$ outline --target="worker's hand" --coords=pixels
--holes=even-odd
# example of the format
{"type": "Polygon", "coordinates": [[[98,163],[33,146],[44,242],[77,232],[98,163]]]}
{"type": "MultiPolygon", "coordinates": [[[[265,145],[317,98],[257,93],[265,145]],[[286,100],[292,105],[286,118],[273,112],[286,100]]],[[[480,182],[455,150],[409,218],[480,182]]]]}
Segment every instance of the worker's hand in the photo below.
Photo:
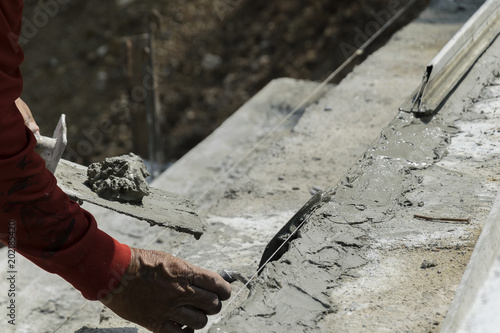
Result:
{"type": "Polygon", "coordinates": [[[197,267],[171,255],[158,251],[151,251],[131,248],[133,257],[119,287],[101,301],[114,312],[123,318],[136,323],[156,333],[187,332],[194,332],[194,329],[201,329],[208,323],[207,315],[217,314],[221,309],[221,301],[229,299],[232,287],[217,274],[197,267]]]}
{"type": "Polygon", "coordinates": [[[37,124],[33,117],[31,112],[27,104],[20,98],[18,98],[15,102],[16,105],[23,117],[25,124],[33,133],[33,134],[38,135],[40,134],[38,125],[37,124]]]}

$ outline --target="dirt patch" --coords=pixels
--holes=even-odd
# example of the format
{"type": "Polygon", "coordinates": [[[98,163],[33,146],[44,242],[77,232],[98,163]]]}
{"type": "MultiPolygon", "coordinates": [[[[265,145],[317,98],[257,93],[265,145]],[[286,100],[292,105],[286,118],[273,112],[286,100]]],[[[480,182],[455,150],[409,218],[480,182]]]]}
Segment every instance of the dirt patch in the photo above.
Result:
{"type": "MultiPolygon", "coordinates": [[[[213,131],[216,127],[273,78],[288,77],[322,81],[357,47],[368,38],[383,21],[408,1],[360,0],[354,1],[302,0],[280,1],[209,1],[197,0],[188,2],[177,0],[146,1],[124,0],[108,1],[97,4],[80,1],[72,1],[60,6],[54,1],[42,1],[26,0],[25,5],[25,31],[23,43],[26,59],[22,69],[25,81],[24,98],[33,110],[43,133],[51,134],[60,113],[67,113],[69,144],[65,158],[85,164],[132,151],[130,104],[127,99],[123,37],[145,33],[148,16],[153,8],[159,12],[161,20],[155,51],[159,64],[159,91],[162,108],[161,127],[165,160],[173,161],[180,157],[213,131]]],[[[390,34],[417,15],[427,1],[420,1],[418,7],[411,11],[382,38],[352,64],[358,63],[386,41],[390,34]]]]}

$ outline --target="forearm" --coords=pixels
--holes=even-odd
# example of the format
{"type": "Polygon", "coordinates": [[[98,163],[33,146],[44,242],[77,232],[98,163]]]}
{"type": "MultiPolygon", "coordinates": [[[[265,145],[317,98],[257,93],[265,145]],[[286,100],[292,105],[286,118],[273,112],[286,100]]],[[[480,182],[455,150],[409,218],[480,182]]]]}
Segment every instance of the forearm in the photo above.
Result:
{"type": "Polygon", "coordinates": [[[23,55],[13,36],[18,36],[20,29],[22,2],[14,0],[0,3],[0,89],[0,240],[7,241],[7,224],[16,224],[16,250],[47,271],[58,274],[72,284],[83,293],[86,298],[95,299],[101,297],[118,283],[130,260],[130,249],[99,230],[93,217],[65,195],[57,186],[55,178],[45,167],[45,163],[34,150],[36,140],[30,130],[25,126],[23,118],[15,103],[22,90],[22,81],[19,66],[23,59],[23,55]]]}
{"type": "Polygon", "coordinates": [[[25,126],[20,114],[14,107],[1,113],[3,121],[0,127],[0,197],[0,239],[7,241],[7,225],[9,221],[15,221],[16,229],[16,250],[42,268],[52,273],[56,273],[72,284],[89,299],[98,299],[114,288],[127,267],[130,257],[130,251],[127,246],[120,244],[97,228],[97,224],[92,215],[82,209],[57,187],[56,179],[45,167],[44,161],[34,152],[35,138],[25,126]],[[16,149],[22,148],[17,153],[12,153],[14,145],[16,149]]]}

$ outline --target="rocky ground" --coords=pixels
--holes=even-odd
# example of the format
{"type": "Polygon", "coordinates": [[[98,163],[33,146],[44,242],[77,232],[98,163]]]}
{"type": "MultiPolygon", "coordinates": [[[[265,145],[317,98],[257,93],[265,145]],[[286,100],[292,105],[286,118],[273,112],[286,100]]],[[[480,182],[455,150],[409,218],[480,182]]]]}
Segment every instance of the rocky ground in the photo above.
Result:
{"type": "MultiPolygon", "coordinates": [[[[287,77],[311,80],[323,80],[334,69],[345,60],[349,53],[367,39],[383,21],[409,1],[360,0],[352,1],[305,0],[273,1],[219,0],[215,1],[199,0],[190,1],[170,0],[153,1],[119,0],[101,2],[71,1],[63,5],[55,0],[26,0],[22,43],[26,56],[23,71],[25,86],[23,97],[32,108],[44,134],[51,135],[61,112],[67,114],[70,148],[65,158],[85,164],[134,150],[130,129],[132,121],[126,95],[127,89],[124,37],[146,33],[149,14],[154,10],[158,12],[157,20],[161,21],[155,51],[158,61],[159,91],[163,120],[160,124],[165,161],[177,160],[216,128],[225,119],[271,80],[278,77],[287,77]]],[[[385,43],[389,35],[418,14],[420,8],[426,4],[423,0],[413,9],[366,53],[367,54],[385,43]]]]}

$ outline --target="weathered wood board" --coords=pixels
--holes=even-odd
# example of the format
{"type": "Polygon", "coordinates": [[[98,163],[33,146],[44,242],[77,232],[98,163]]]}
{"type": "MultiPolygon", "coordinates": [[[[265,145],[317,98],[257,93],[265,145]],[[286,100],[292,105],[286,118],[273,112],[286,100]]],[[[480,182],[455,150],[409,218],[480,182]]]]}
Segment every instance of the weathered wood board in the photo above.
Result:
{"type": "Polygon", "coordinates": [[[59,187],[74,200],[79,201],[84,201],[95,204],[114,211],[146,221],[151,225],[157,225],[193,235],[198,239],[204,233],[204,227],[201,219],[196,212],[194,203],[188,198],[173,193],[162,191],[156,188],[150,187],[150,194],[144,197],[141,204],[134,204],[108,200],[100,197],[88,187],[85,183],[87,179],[87,168],[81,165],[65,160],[61,159],[57,167],[55,174],[59,187]]]}

